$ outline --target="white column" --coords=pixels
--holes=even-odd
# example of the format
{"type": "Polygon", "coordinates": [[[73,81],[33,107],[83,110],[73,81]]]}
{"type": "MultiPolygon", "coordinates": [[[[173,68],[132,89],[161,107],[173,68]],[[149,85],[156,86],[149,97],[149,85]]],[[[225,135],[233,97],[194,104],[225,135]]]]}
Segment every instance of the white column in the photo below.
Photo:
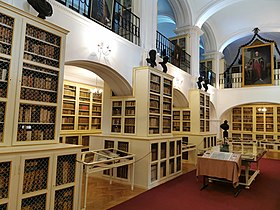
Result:
{"type": "Polygon", "coordinates": [[[219,74],[222,73],[223,73],[223,69],[225,69],[221,66],[221,61],[220,63],[221,57],[222,59],[224,55],[222,53],[218,52],[207,52],[203,55],[205,55],[205,59],[210,59],[212,60],[213,72],[217,73],[216,74],[216,79],[215,84],[216,82],[216,87],[219,87],[219,74]],[[222,71],[219,70],[222,69],[222,71]]]}
{"type": "Polygon", "coordinates": [[[152,49],[156,49],[156,41],[157,21],[157,0],[134,0],[134,11],[133,11],[140,19],[140,43],[141,47],[148,51],[152,49]]]}
{"type": "Polygon", "coordinates": [[[199,55],[200,37],[203,33],[203,32],[199,27],[195,26],[186,26],[188,27],[184,27],[176,29],[175,33],[179,35],[189,34],[189,42],[185,44],[188,46],[186,51],[191,55],[191,75],[199,77],[199,63],[200,59],[199,55]]]}

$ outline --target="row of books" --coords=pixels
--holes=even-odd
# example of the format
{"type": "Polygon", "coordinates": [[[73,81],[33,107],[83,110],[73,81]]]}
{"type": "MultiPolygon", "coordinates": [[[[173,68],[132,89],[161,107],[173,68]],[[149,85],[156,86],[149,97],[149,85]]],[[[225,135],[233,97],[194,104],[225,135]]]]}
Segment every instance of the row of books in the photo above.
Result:
{"type": "Polygon", "coordinates": [[[39,90],[26,88],[27,87],[22,87],[21,91],[21,95],[20,98],[24,100],[38,101],[43,102],[56,103],[57,99],[57,93],[55,92],[47,92],[39,90]]]}
{"type": "Polygon", "coordinates": [[[3,25],[3,24],[8,26],[12,27],[14,23],[14,19],[3,14],[0,14],[0,24],[3,25]]]}
{"type": "Polygon", "coordinates": [[[62,117],[62,123],[74,123],[74,117],[62,117]]]}
{"type": "Polygon", "coordinates": [[[126,124],[124,133],[132,133],[130,134],[135,133],[135,126],[133,125],[127,125],[126,124]]]}
{"type": "Polygon", "coordinates": [[[0,43],[0,53],[8,55],[12,54],[11,53],[11,46],[4,43],[0,43]]]}
{"type": "Polygon", "coordinates": [[[23,187],[23,193],[27,193],[36,191],[40,190],[45,189],[47,188],[48,178],[48,167],[44,167],[46,168],[32,170],[25,172],[24,176],[23,187]]]}
{"type": "Polygon", "coordinates": [[[13,32],[11,28],[4,27],[3,25],[0,25],[0,41],[2,42],[11,44],[12,42],[12,36],[13,38],[12,34],[13,32]]]}
{"type": "Polygon", "coordinates": [[[54,129],[50,128],[43,128],[41,129],[32,129],[34,130],[19,129],[17,135],[17,141],[31,141],[53,140],[54,138],[54,129]]]}
{"type": "Polygon", "coordinates": [[[40,77],[36,77],[35,75],[31,74],[27,75],[23,75],[22,78],[22,86],[26,86],[31,87],[43,89],[52,90],[56,91],[57,89],[57,80],[50,77],[44,77],[46,78],[40,77]]]}
{"type": "Polygon", "coordinates": [[[59,48],[46,44],[35,41],[31,39],[26,39],[25,44],[25,51],[31,52],[35,54],[50,58],[52,59],[59,60],[60,52],[59,53],[59,48]]]}
{"type": "Polygon", "coordinates": [[[55,116],[56,110],[54,109],[50,109],[49,107],[31,106],[25,106],[21,105],[19,111],[19,116],[18,118],[19,122],[30,122],[49,123],[54,123],[55,121],[55,116]]]}
{"type": "Polygon", "coordinates": [[[54,67],[59,68],[59,60],[54,60],[50,58],[40,56],[40,55],[25,51],[23,58],[27,60],[42,64],[43,64],[54,67]]]}
{"type": "Polygon", "coordinates": [[[46,42],[51,43],[58,46],[60,45],[60,37],[57,36],[48,32],[44,31],[43,30],[33,26],[29,24],[27,24],[26,31],[26,35],[37,39],[42,40],[46,42]]]}
{"type": "Polygon", "coordinates": [[[7,81],[8,77],[8,70],[6,69],[0,69],[0,81],[7,81]]]}

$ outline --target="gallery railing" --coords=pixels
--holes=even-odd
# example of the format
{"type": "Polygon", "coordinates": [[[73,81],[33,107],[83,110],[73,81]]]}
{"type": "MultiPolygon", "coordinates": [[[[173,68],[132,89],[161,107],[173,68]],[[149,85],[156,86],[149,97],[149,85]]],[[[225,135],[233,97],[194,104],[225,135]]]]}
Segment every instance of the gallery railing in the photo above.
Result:
{"type": "Polygon", "coordinates": [[[102,5],[96,0],[55,0],[76,12],[104,26],[126,39],[139,46],[140,44],[140,18],[131,12],[130,9],[126,8],[116,1],[112,1],[112,5],[102,5]],[[106,10],[105,8],[112,8],[111,10],[109,9],[106,10]]]}
{"type": "Polygon", "coordinates": [[[113,22],[113,26],[112,30],[119,35],[125,38],[135,44],[139,46],[140,44],[140,18],[138,17],[134,14],[128,9],[117,2],[115,2],[114,9],[113,22]]]}
{"type": "Polygon", "coordinates": [[[201,77],[208,80],[209,84],[213,86],[214,87],[216,87],[216,74],[217,73],[213,72],[214,71],[203,64],[200,64],[200,68],[199,73],[201,77]]]}
{"type": "Polygon", "coordinates": [[[157,52],[159,53],[160,57],[168,56],[169,58],[169,62],[174,65],[188,73],[190,73],[190,60],[191,56],[183,50],[182,49],[181,47],[173,43],[166,37],[164,35],[157,31],[156,44],[157,52]]]}

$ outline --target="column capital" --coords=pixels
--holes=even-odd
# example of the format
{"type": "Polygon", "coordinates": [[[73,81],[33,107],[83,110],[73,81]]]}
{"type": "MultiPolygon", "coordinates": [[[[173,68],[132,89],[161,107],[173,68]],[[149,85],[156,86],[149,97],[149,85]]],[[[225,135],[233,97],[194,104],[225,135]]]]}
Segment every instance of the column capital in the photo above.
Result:
{"type": "Polygon", "coordinates": [[[198,35],[196,36],[200,36],[204,33],[199,27],[195,26],[183,26],[185,27],[180,27],[175,30],[175,33],[178,35],[193,34],[198,35]]]}
{"type": "Polygon", "coordinates": [[[212,59],[210,58],[215,59],[220,59],[224,57],[224,54],[220,52],[216,51],[211,51],[213,52],[205,52],[204,55],[206,59],[212,59]]]}

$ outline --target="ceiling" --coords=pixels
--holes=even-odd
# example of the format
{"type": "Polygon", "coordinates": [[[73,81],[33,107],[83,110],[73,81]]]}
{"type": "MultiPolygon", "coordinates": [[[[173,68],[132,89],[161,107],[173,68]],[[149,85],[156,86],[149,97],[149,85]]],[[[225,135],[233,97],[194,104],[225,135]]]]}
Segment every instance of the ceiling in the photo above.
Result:
{"type": "MultiPolygon", "coordinates": [[[[174,36],[174,29],[185,28],[189,26],[196,26],[202,29],[205,39],[209,39],[206,48],[206,52],[215,52],[219,51],[225,55],[235,56],[239,47],[249,41],[254,36],[253,29],[257,27],[260,28],[259,35],[266,39],[273,40],[280,44],[280,0],[158,0],[158,30],[167,30],[168,26],[172,31],[174,36]]],[[[165,35],[168,37],[173,34],[169,31],[170,35],[165,35]]],[[[166,32],[161,33],[166,34],[166,32]]]]}

